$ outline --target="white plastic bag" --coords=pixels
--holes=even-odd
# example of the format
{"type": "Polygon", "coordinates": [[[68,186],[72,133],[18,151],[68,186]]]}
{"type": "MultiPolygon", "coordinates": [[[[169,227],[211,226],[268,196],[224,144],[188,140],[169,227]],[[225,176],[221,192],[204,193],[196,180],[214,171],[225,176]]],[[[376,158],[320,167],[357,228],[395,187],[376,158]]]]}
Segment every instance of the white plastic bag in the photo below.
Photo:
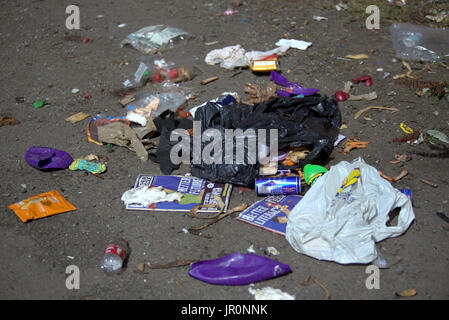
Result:
{"type": "Polygon", "coordinates": [[[215,49],[211,51],[207,54],[205,58],[205,62],[210,65],[220,64],[221,67],[230,70],[240,67],[249,67],[252,61],[259,60],[264,58],[273,54],[281,55],[285,55],[289,47],[287,46],[281,46],[275,49],[268,51],[252,51],[248,52],[243,48],[239,44],[234,46],[230,46],[220,49],[215,49]]]}
{"type": "Polygon", "coordinates": [[[381,177],[376,169],[366,164],[361,157],[351,163],[343,161],[333,167],[316,181],[300,202],[296,205],[289,215],[286,230],[286,239],[297,252],[322,260],[334,261],[342,264],[359,263],[369,263],[377,258],[375,243],[390,237],[397,237],[407,230],[415,217],[410,199],[398,190],[392,187],[391,183],[381,177]],[[397,226],[387,226],[390,212],[396,208],[400,208],[397,226]],[[360,174],[357,179],[357,167],[360,174]]]}

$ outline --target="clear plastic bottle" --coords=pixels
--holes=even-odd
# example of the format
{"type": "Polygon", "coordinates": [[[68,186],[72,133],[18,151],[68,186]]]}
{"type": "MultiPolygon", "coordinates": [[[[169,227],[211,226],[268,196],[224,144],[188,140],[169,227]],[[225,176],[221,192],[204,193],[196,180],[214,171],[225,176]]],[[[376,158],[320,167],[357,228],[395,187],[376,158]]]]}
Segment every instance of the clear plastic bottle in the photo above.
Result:
{"type": "Polygon", "coordinates": [[[105,249],[103,254],[102,261],[100,268],[104,270],[106,273],[111,274],[119,273],[122,270],[124,262],[128,254],[129,249],[128,244],[126,240],[122,238],[119,238],[110,242],[105,249]]]}

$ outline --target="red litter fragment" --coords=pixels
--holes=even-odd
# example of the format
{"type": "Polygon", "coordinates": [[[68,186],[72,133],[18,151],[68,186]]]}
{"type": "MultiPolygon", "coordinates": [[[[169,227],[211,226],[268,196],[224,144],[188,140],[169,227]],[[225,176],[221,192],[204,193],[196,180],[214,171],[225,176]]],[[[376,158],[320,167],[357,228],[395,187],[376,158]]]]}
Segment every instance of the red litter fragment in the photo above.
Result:
{"type": "Polygon", "coordinates": [[[337,91],[334,95],[335,97],[338,102],[342,102],[348,99],[349,98],[349,94],[342,91],[337,91]]]}
{"type": "Polygon", "coordinates": [[[360,82],[364,82],[366,86],[371,86],[373,82],[372,83],[372,79],[369,75],[365,75],[358,78],[352,79],[352,82],[356,84],[360,82]]]}
{"type": "Polygon", "coordinates": [[[87,37],[85,37],[82,41],[85,43],[87,43],[90,39],[87,37]]]}
{"type": "Polygon", "coordinates": [[[92,97],[90,94],[85,94],[85,98],[90,100],[92,97]]]}

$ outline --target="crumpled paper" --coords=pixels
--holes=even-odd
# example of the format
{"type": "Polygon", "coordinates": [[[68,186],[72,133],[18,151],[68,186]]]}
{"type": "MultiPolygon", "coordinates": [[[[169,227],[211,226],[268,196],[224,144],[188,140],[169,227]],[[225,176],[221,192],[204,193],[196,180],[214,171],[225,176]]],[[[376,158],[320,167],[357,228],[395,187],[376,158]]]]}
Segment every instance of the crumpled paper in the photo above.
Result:
{"type": "Polygon", "coordinates": [[[115,145],[126,147],[135,152],[142,161],[148,161],[148,153],[146,149],[141,140],[137,134],[136,131],[127,124],[121,121],[116,121],[111,123],[97,128],[98,134],[98,138],[101,142],[114,144],[115,145]]]}
{"type": "Polygon", "coordinates": [[[143,186],[131,189],[127,191],[122,195],[121,199],[125,205],[134,204],[139,204],[146,207],[153,203],[162,202],[167,202],[180,201],[182,197],[182,194],[178,192],[168,193],[163,190],[162,187],[150,187],[144,184],[143,186]]]}
{"type": "Polygon", "coordinates": [[[280,55],[284,55],[290,47],[288,46],[282,46],[272,50],[263,52],[261,51],[252,51],[248,52],[243,48],[239,44],[234,46],[230,46],[220,49],[216,49],[211,51],[206,55],[205,62],[210,65],[220,64],[221,67],[230,70],[240,67],[249,67],[252,61],[259,60],[271,55],[275,54],[280,55]]]}

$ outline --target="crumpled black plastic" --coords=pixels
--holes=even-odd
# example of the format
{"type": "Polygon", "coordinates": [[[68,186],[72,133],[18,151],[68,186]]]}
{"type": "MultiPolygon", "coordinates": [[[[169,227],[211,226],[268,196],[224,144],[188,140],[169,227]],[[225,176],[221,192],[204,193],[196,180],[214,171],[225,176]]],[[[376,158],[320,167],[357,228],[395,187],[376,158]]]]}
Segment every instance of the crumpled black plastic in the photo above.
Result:
{"type": "MultiPolygon", "coordinates": [[[[245,130],[251,128],[256,130],[261,129],[278,129],[278,150],[286,150],[293,147],[306,147],[310,152],[303,162],[298,163],[302,167],[308,163],[320,164],[328,159],[333,149],[333,145],[338,135],[341,124],[341,115],[336,99],[318,95],[301,98],[276,98],[251,106],[244,104],[237,104],[221,107],[214,103],[209,103],[195,112],[195,121],[201,121],[201,128],[202,132],[210,128],[221,130],[223,138],[225,129],[240,129],[245,130]]],[[[192,175],[216,182],[222,182],[248,186],[253,184],[255,179],[258,175],[259,163],[253,164],[205,164],[203,161],[200,165],[191,163],[190,167],[192,175]]],[[[245,156],[247,153],[247,144],[245,144],[245,156]]],[[[210,142],[206,142],[202,144],[202,148],[210,142]]]]}
{"type": "Polygon", "coordinates": [[[172,172],[180,167],[180,164],[173,164],[170,158],[170,150],[177,142],[170,141],[170,136],[172,131],[179,128],[182,129],[191,129],[193,126],[193,121],[185,118],[180,118],[176,117],[174,111],[166,110],[161,114],[153,120],[154,123],[157,129],[160,134],[160,139],[158,147],[156,153],[149,153],[149,159],[157,163],[159,163],[162,173],[169,176],[172,172]]]}
{"type": "MultiPolygon", "coordinates": [[[[333,145],[338,135],[341,124],[341,115],[336,99],[323,96],[316,95],[302,98],[279,97],[251,106],[244,104],[234,104],[223,107],[211,101],[195,112],[195,121],[199,121],[201,125],[201,133],[211,128],[221,131],[224,151],[225,135],[225,129],[240,129],[244,131],[248,129],[267,129],[267,136],[270,129],[278,129],[278,150],[287,150],[294,147],[306,147],[310,152],[304,160],[299,162],[298,167],[302,167],[308,163],[320,164],[326,162],[333,150],[333,145]]],[[[245,160],[243,164],[236,164],[235,158],[236,152],[233,152],[234,158],[234,164],[218,163],[206,164],[201,158],[201,163],[192,163],[193,141],[192,135],[190,139],[191,161],[190,168],[192,175],[215,182],[222,182],[245,186],[251,186],[258,175],[260,164],[247,162],[248,147],[247,140],[245,144],[245,160]]],[[[172,111],[166,111],[154,120],[156,126],[161,136],[159,145],[156,154],[150,154],[150,159],[161,164],[161,172],[168,175],[180,166],[172,163],[170,159],[170,150],[178,141],[170,141],[170,134],[172,130],[179,128],[188,129],[193,128],[193,121],[185,119],[177,119],[172,111]]],[[[211,142],[207,141],[201,143],[201,150],[211,142]]]]}

